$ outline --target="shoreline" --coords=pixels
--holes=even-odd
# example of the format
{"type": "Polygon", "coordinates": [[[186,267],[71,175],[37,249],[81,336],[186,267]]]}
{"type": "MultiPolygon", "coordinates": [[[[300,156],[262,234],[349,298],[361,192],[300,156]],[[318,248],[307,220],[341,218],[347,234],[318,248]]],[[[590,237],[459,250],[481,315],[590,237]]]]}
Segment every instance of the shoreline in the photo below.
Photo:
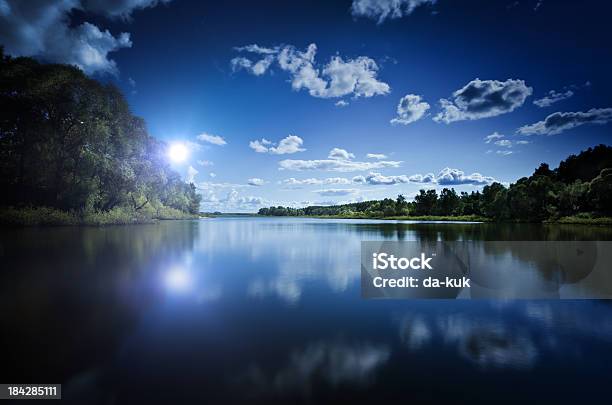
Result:
{"type": "Polygon", "coordinates": [[[55,227],[68,226],[99,227],[115,225],[131,225],[152,224],[167,220],[184,220],[199,219],[199,216],[186,213],[178,210],[165,207],[162,212],[143,212],[119,207],[108,211],[83,212],[65,211],[47,207],[30,207],[24,208],[2,207],[0,211],[0,226],[7,227],[55,227]]]}
{"type": "Polygon", "coordinates": [[[488,218],[474,215],[452,216],[438,216],[434,215],[416,216],[405,216],[371,217],[360,215],[281,216],[265,215],[260,215],[256,213],[223,213],[219,214],[207,213],[195,215],[176,210],[155,214],[123,209],[115,209],[110,211],[85,213],[68,212],[46,207],[13,208],[9,207],[0,208],[0,226],[9,227],[35,227],[72,226],[95,226],[155,224],[161,221],[172,220],[192,220],[222,217],[294,218],[371,220],[386,221],[410,221],[426,223],[456,223],[517,224],[522,223],[548,225],[571,225],[612,226],[612,217],[592,217],[588,214],[546,220],[541,222],[495,221],[488,218]]]}
{"type": "Polygon", "coordinates": [[[231,217],[240,216],[244,217],[279,218],[307,218],[330,219],[363,219],[389,221],[399,220],[404,221],[434,222],[439,223],[454,223],[463,222],[467,223],[510,224],[539,224],[543,225],[552,224],[571,224],[601,226],[612,226],[612,217],[589,217],[579,216],[563,217],[553,220],[547,220],[540,222],[500,221],[495,221],[486,217],[476,216],[437,216],[433,215],[425,216],[396,216],[384,217],[350,216],[334,215],[324,216],[310,216],[306,215],[294,216],[280,216],[252,214],[237,213],[217,214],[219,215],[209,214],[203,216],[210,218],[221,217],[231,217]]]}

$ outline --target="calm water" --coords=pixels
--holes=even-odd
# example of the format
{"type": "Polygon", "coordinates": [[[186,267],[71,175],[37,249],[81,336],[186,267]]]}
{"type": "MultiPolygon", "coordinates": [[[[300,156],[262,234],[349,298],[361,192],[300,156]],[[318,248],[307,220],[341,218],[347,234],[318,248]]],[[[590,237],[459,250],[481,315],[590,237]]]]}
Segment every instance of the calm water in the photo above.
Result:
{"type": "Polygon", "coordinates": [[[544,400],[607,400],[612,366],[612,301],[368,300],[360,299],[360,240],[612,240],[612,229],[580,226],[491,225],[485,224],[418,224],[279,218],[223,218],[197,221],[173,221],[152,225],[99,228],[4,229],[0,231],[0,312],[1,374],[11,383],[63,383],[63,397],[86,403],[134,403],[139,398],[178,402],[297,399],[307,402],[324,399],[516,399],[528,397],[544,400]]]}

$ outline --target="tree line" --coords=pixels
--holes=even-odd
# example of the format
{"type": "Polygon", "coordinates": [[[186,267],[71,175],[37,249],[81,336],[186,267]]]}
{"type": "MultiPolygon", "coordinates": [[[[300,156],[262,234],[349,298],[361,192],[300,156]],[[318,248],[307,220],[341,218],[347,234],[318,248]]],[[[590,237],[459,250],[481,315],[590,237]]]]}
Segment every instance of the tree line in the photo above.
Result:
{"type": "Polygon", "coordinates": [[[507,187],[497,182],[483,187],[482,191],[462,192],[458,194],[453,188],[443,188],[439,193],[433,189],[421,189],[411,202],[401,194],[396,199],[386,198],[382,200],[367,201],[331,206],[311,206],[303,208],[279,207],[263,208],[259,210],[259,215],[278,216],[319,216],[374,217],[415,216],[476,216],[498,221],[506,221],[510,220],[532,222],[537,222],[588,213],[593,216],[612,216],[612,147],[602,144],[566,158],[556,169],[551,170],[548,164],[542,163],[531,176],[522,178],[507,187]]]}
{"type": "Polygon", "coordinates": [[[186,184],[177,173],[171,170],[166,160],[166,145],[148,134],[144,120],[132,114],[124,97],[114,85],[101,83],[88,77],[76,67],[58,64],[42,64],[30,58],[5,56],[0,46],[0,189],[0,207],[51,207],[59,210],[77,212],[106,212],[116,209],[124,209],[133,212],[146,212],[153,217],[175,212],[198,214],[200,198],[193,184],[186,184]]]}

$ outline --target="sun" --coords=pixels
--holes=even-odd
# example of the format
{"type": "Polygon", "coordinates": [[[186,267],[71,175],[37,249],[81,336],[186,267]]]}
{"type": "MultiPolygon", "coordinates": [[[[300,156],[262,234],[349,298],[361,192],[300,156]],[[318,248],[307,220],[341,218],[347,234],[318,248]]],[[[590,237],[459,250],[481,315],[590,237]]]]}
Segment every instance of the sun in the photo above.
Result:
{"type": "Polygon", "coordinates": [[[180,143],[171,144],[168,153],[169,158],[174,162],[178,163],[182,162],[186,160],[188,155],[188,150],[184,144],[180,143]]]}

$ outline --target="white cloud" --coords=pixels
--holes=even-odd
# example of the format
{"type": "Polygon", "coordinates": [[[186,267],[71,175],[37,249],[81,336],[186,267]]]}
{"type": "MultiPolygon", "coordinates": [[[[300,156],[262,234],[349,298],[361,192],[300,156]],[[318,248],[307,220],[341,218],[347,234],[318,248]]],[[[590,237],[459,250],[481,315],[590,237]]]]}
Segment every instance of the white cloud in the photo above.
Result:
{"type": "Polygon", "coordinates": [[[340,100],[335,103],[336,108],[337,107],[345,107],[349,105],[350,104],[346,101],[344,100],[340,100]]]}
{"type": "Polygon", "coordinates": [[[196,175],[200,172],[192,166],[190,165],[187,170],[186,182],[189,183],[193,183],[196,175]]]}
{"type": "Polygon", "coordinates": [[[343,160],[349,160],[356,157],[355,156],[355,155],[343,149],[339,148],[333,148],[329,153],[328,158],[330,159],[343,160]]]}
{"type": "Polygon", "coordinates": [[[264,75],[268,69],[274,61],[274,56],[266,56],[258,61],[254,62],[244,57],[237,57],[231,60],[232,71],[236,72],[241,69],[247,70],[247,71],[256,76],[264,75]]]}
{"type": "Polygon", "coordinates": [[[547,116],[543,121],[521,127],[516,132],[524,135],[555,135],[567,130],[586,124],[597,124],[601,125],[606,124],[612,121],[612,108],[594,108],[584,112],[556,112],[547,116]]]}
{"type": "Polygon", "coordinates": [[[266,140],[264,139],[261,141],[257,140],[249,142],[249,147],[258,153],[266,153],[268,152],[268,148],[261,142],[266,140]]]}
{"type": "Polygon", "coordinates": [[[356,17],[364,17],[376,20],[379,25],[387,19],[395,19],[410,15],[418,7],[426,5],[432,5],[436,3],[436,0],[353,0],[351,8],[352,15],[356,17]]]}
{"type": "Polygon", "coordinates": [[[543,108],[548,107],[555,103],[569,98],[573,96],[574,92],[572,90],[568,90],[564,92],[556,92],[555,90],[551,90],[547,95],[542,98],[533,101],[533,103],[539,107],[543,108]]]}
{"type": "Polygon", "coordinates": [[[343,172],[362,171],[400,166],[402,162],[400,161],[389,161],[365,162],[342,160],[333,159],[313,160],[294,160],[288,159],[279,162],[279,169],[284,170],[303,171],[310,170],[333,171],[343,172]]]}
{"type": "Polygon", "coordinates": [[[212,161],[204,160],[198,160],[197,163],[202,166],[207,167],[214,166],[214,163],[212,161]]]}
{"type": "Polygon", "coordinates": [[[527,86],[523,80],[509,79],[505,81],[491,80],[481,80],[477,78],[470,82],[462,88],[454,92],[451,100],[445,99],[440,100],[441,111],[434,117],[434,121],[448,124],[455,121],[468,120],[473,120],[491,117],[511,112],[522,105],[527,97],[532,94],[532,88],[527,86]]]}
{"type": "Polygon", "coordinates": [[[277,146],[270,146],[275,144],[263,137],[261,140],[249,141],[249,147],[258,153],[283,154],[291,154],[304,151],[307,149],[302,148],[303,140],[298,136],[290,135],[280,141],[277,146]]]}
{"type": "Polygon", "coordinates": [[[520,145],[530,144],[529,143],[531,142],[524,140],[518,140],[520,141],[515,141],[515,144],[520,145]]]}
{"type": "Polygon", "coordinates": [[[498,146],[503,147],[511,148],[512,147],[512,143],[510,140],[504,139],[500,139],[502,140],[495,141],[494,144],[498,146]]]}
{"type": "Polygon", "coordinates": [[[228,210],[254,210],[259,207],[265,206],[268,202],[267,200],[261,197],[255,196],[240,196],[237,190],[233,189],[227,193],[226,197],[219,200],[222,204],[223,209],[228,210]]]}
{"type": "Polygon", "coordinates": [[[249,178],[247,182],[249,185],[254,186],[261,186],[265,184],[265,182],[263,179],[257,178],[249,178]]]}
{"type": "Polygon", "coordinates": [[[407,175],[390,176],[385,176],[379,173],[369,173],[369,175],[365,177],[365,183],[372,185],[391,185],[405,183],[409,183],[410,181],[407,175]]]}
{"type": "Polygon", "coordinates": [[[312,191],[322,196],[343,196],[360,193],[358,192],[361,190],[355,189],[321,189],[323,190],[318,190],[312,191]]]}
{"type": "Polygon", "coordinates": [[[401,124],[406,125],[414,122],[422,118],[430,107],[428,103],[422,100],[421,96],[413,94],[408,94],[400,99],[400,101],[397,107],[397,117],[390,120],[391,124],[401,124]]]}
{"type": "Polygon", "coordinates": [[[456,169],[452,169],[446,168],[440,172],[438,178],[432,173],[428,173],[424,175],[420,174],[415,174],[410,176],[406,175],[392,175],[386,176],[379,173],[371,172],[366,176],[355,176],[352,181],[357,184],[380,185],[389,185],[413,183],[431,183],[450,184],[454,181],[458,184],[483,184],[494,181],[489,177],[486,178],[476,173],[470,176],[464,176],[462,172],[456,169]]]}
{"type": "MultiPolygon", "coordinates": [[[[332,56],[327,64],[318,67],[315,61],[317,47],[314,43],[309,45],[305,51],[300,51],[291,45],[281,47],[266,48],[256,45],[234,48],[239,51],[265,55],[261,60],[254,61],[245,57],[237,57],[231,60],[233,71],[243,69],[255,75],[264,74],[275,61],[281,70],[289,73],[291,77],[291,85],[294,90],[307,90],[311,96],[322,98],[334,98],[349,95],[356,97],[369,97],[386,94],[390,91],[389,85],[376,79],[379,68],[373,59],[363,56],[345,60],[339,55],[332,56]]],[[[336,106],[344,106],[346,102],[338,102],[336,106]]]]}
{"type": "Polygon", "coordinates": [[[442,170],[438,175],[436,180],[438,184],[443,185],[462,185],[464,184],[479,185],[489,184],[496,181],[494,178],[489,176],[484,176],[479,173],[474,173],[466,176],[462,170],[449,168],[447,167],[442,170]]]}
{"type": "Polygon", "coordinates": [[[382,159],[386,159],[387,157],[388,156],[384,154],[368,153],[366,156],[367,158],[380,160],[382,159]]]}
{"type": "Polygon", "coordinates": [[[232,189],[246,188],[249,187],[247,184],[227,183],[215,183],[207,181],[197,183],[197,188],[201,190],[209,190],[218,191],[218,190],[231,188],[232,189]]]}
{"type": "Polygon", "coordinates": [[[212,144],[220,146],[226,145],[227,143],[223,137],[206,133],[203,133],[197,136],[198,140],[212,144]]]}
{"type": "Polygon", "coordinates": [[[278,47],[273,48],[269,48],[261,47],[255,44],[250,44],[252,45],[248,45],[241,47],[235,47],[234,49],[239,52],[249,52],[258,54],[269,55],[278,53],[278,47]]]}
{"type": "Polygon", "coordinates": [[[507,150],[497,150],[496,153],[503,156],[507,156],[513,153],[513,151],[507,150]]]}
{"type": "Polygon", "coordinates": [[[463,171],[446,167],[439,172],[437,177],[433,173],[408,175],[391,175],[387,176],[375,172],[371,172],[366,176],[355,176],[352,180],[354,184],[381,185],[390,185],[412,183],[416,183],[446,185],[482,185],[489,184],[496,181],[493,177],[488,176],[484,176],[479,173],[473,173],[467,176],[463,171]]]}
{"type": "Polygon", "coordinates": [[[409,178],[410,183],[411,182],[418,183],[434,183],[437,181],[435,175],[432,173],[428,173],[424,175],[420,174],[411,175],[409,178]]]}
{"type": "Polygon", "coordinates": [[[485,142],[486,143],[488,144],[495,140],[504,138],[504,135],[497,133],[499,132],[494,132],[494,133],[489,135],[484,138],[485,142]]]}
{"type": "Polygon", "coordinates": [[[76,66],[88,74],[101,73],[116,75],[118,71],[116,62],[109,57],[110,53],[133,46],[129,34],[125,32],[115,35],[89,22],[83,22],[77,25],[71,19],[73,11],[80,10],[86,13],[95,13],[110,17],[122,17],[127,20],[134,10],[155,6],[159,1],[141,0],[104,2],[100,0],[84,0],[30,1],[2,0],[0,10],[0,43],[4,45],[6,53],[13,56],[27,56],[36,57],[47,62],[64,63],[76,66]]]}
{"type": "Polygon", "coordinates": [[[217,176],[216,173],[212,172],[210,172],[209,175],[211,178],[215,178],[217,176]]]}
{"type": "Polygon", "coordinates": [[[278,182],[282,185],[291,188],[299,188],[305,185],[323,185],[338,184],[347,185],[353,183],[350,179],[338,177],[321,179],[315,178],[300,179],[296,179],[292,177],[278,182]]]}
{"type": "Polygon", "coordinates": [[[364,184],[366,183],[366,179],[365,176],[359,175],[358,176],[354,176],[352,179],[352,182],[356,184],[364,184]]]}

